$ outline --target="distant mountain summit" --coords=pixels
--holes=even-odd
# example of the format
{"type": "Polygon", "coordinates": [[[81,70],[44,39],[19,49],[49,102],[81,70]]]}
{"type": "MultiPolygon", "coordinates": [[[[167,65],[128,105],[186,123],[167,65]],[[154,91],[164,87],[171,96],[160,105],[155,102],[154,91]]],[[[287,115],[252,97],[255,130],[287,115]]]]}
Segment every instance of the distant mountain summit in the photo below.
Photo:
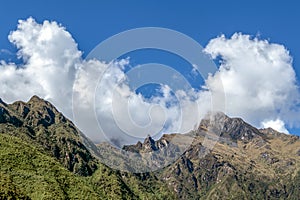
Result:
{"type": "Polygon", "coordinates": [[[214,132],[220,137],[229,139],[233,141],[241,140],[244,141],[249,141],[254,138],[259,137],[264,137],[264,134],[262,133],[256,128],[247,123],[240,118],[231,118],[221,112],[216,112],[218,113],[211,113],[206,116],[201,122],[198,130],[200,131],[202,130],[206,131],[207,130],[214,132]]]}
{"type": "MultiPolygon", "coordinates": [[[[176,193],[179,199],[285,199],[298,199],[300,192],[300,140],[298,136],[288,135],[278,132],[270,128],[266,129],[258,129],[245,122],[240,118],[231,118],[222,113],[209,113],[201,122],[198,129],[186,134],[186,137],[194,137],[194,141],[190,145],[175,162],[156,173],[155,173],[159,180],[163,182],[176,193]],[[205,147],[205,138],[216,142],[214,147],[210,150],[205,147]]],[[[152,151],[154,156],[156,151],[161,150],[172,144],[173,148],[164,152],[176,152],[180,147],[175,145],[173,139],[176,134],[167,134],[155,142],[149,135],[143,143],[139,142],[135,145],[123,146],[125,150],[139,153],[143,158],[143,152],[148,151],[152,151]]]]}

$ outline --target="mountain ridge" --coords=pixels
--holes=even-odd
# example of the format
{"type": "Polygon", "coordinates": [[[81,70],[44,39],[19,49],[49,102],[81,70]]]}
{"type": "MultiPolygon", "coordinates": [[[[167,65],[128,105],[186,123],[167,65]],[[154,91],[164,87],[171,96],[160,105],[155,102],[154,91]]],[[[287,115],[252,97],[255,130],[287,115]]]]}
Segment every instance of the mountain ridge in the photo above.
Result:
{"type": "Polygon", "coordinates": [[[75,199],[79,197],[93,199],[297,199],[300,195],[300,141],[298,136],[288,135],[276,131],[272,129],[257,129],[239,118],[231,118],[222,113],[206,117],[201,122],[198,129],[185,134],[165,134],[156,141],[149,136],[145,140],[134,145],[125,145],[122,151],[134,152],[139,158],[138,162],[125,162],[118,158],[116,153],[111,146],[96,145],[80,132],[76,126],[61,113],[50,103],[34,95],[28,102],[18,101],[8,105],[0,99],[0,159],[2,165],[0,169],[0,197],[19,197],[25,199],[40,199],[44,193],[44,198],[52,199],[54,194],[58,199],[75,199]],[[153,168],[157,170],[140,173],[130,173],[132,165],[149,165],[146,161],[150,158],[155,160],[153,168]],[[115,158],[114,162],[124,166],[125,171],[114,170],[101,163],[101,158],[115,158]],[[205,144],[214,144],[211,148],[205,144]]]}
{"type": "Polygon", "coordinates": [[[87,162],[92,156],[86,148],[81,142],[80,132],[78,130],[72,122],[66,118],[50,103],[34,95],[28,102],[17,101],[11,104],[4,104],[0,105],[0,113],[0,121],[2,124],[7,122],[10,127],[15,127],[23,130],[19,136],[26,140],[37,144],[46,151],[56,157],[65,166],[70,170],[83,175],[91,175],[95,170],[95,161],[87,162]]]}

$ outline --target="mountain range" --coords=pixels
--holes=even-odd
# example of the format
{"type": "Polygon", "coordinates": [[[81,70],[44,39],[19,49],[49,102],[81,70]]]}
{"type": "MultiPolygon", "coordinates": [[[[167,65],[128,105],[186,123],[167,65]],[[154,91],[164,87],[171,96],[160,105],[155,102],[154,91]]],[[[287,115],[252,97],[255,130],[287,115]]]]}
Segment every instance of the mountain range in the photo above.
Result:
{"type": "Polygon", "coordinates": [[[91,141],[68,119],[49,102],[34,95],[28,102],[18,101],[9,105],[0,99],[0,199],[168,199],[300,199],[300,140],[298,136],[280,133],[270,128],[266,129],[257,129],[239,118],[231,118],[222,113],[211,113],[204,118],[197,129],[185,134],[176,133],[163,135],[157,142],[149,136],[135,145],[125,145],[121,152],[127,152],[134,154],[124,161],[122,153],[116,148],[106,143],[95,144],[91,141]],[[139,166],[138,170],[145,170],[140,173],[134,171],[133,166],[139,166]],[[100,162],[107,157],[112,158],[108,163],[100,162]],[[120,166],[120,170],[111,168],[112,164],[120,166]]]}

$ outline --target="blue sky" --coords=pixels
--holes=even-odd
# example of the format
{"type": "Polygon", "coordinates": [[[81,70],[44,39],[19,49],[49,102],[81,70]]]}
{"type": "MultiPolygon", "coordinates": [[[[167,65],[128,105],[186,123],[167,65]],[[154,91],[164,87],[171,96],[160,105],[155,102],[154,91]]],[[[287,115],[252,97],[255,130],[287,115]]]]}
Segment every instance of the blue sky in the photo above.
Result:
{"type": "MultiPolygon", "coordinates": [[[[10,31],[15,30],[19,19],[26,19],[30,16],[34,17],[40,24],[44,20],[56,21],[62,24],[72,35],[78,44],[81,51],[83,51],[85,56],[100,42],[113,35],[129,29],[148,26],[169,28],[184,33],[199,42],[202,46],[206,46],[210,40],[222,34],[230,37],[233,33],[240,32],[269,40],[275,43],[282,44],[289,50],[293,60],[293,65],[299,81],[300,73],[300,46],[299,42],[300,30],[298,23],[300,16],[299,8],[300,4],[298,1],[273,1],[269,0],[261,1],[256,0],[250,1],[235,0],[231,1],[189,1],[186,4],[181,1],[58,1],[54,0],[48,1],[25,1],[6,0],[1,1],[0,12],[0,49],[5,49],[14,52],[15,48],[7,39],[10,31]]],[[[149,57],[140,55],[135,62],[141,62],[148,61],[149,57]]],[[[151,58],[170,60],[167,56],[163,57],[159,56],[152,52],[151,58]]],[[[168,63],[176,66],[180,61],[168,63]]],[[[295,132],[299,133],[299,129],[291,129],[291,132],[295,132]]],[[[0,58],[5,58],[5,54],[1,53],[0,58]]]]}
{"type": "Polygon", "coordinates": [[[202,46],[206,45],[210,39],[215,37],[223,33],[229,36],[236,32],[241,32],[253,35],[259,34],[263,38],[268,38],[273,42],[284,44],[291,52],[294,58],[294,64],[297,74],[300,74],[300,60],[297,56],[300,52],[299,37],[300,33],[300,29],[297,24],[300,17],[299,7],[300,3],[295,0],[284,2],[267,0],[261,1],[257,0],[249,1],[232,0],[228,1],[189,1],[189,3],[184,3],[180,1],[87,1],[58,1],[54,0],[38,1],[27,1],[3,0],[0,9],[0,22],[1,26],[0,39],[1,48],[11,48],[7,38],[10,31],[16,29],[17,19],[25,19],[30,16],[41,22],[46,19],[58,21],[63,24],[72,35],[78,43],[81,50],[87,53],[103,40],[117,33],[133,28],[148,26],[155,26],[173,29],[184,33],[198,41],[202,46]]]}

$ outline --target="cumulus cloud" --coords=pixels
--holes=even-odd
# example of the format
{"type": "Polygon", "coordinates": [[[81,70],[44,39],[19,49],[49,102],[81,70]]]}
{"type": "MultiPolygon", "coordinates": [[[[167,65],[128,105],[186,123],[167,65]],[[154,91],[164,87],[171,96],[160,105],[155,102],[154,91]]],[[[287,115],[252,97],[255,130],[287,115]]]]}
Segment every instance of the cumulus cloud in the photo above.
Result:
{"type": "MultiPolygon", "coordinates": [[[[220,70],[208,77],[203,87],[211,90],[174,90],[165,84],[161,84],[160,91],[161,95],[147,99],[133,90],[129,85],[130,81],[124,70],[130,63],[129,59],[120,60],[110,63],[94,59],[86,60],[82,58],[82,53],[69,32],[57,22],[44,21],[41,25],[32,18],[26,20],[20,20],[17,29],[9,34],[9,39],[18,49],[18,57],[23,60],[23,64],[8,63],[2,60],[0,64],[0,97],[7,102],[18,100],[26,101],[34,94],[38,95],[53,103],[57,108],[74,121],[79,128],[93,140],[99,142],[107,139],[116,141],[118,145],[135,142],[149,134],[159,137],[160,132],[186,132],[197,127],[201,119],[211,108],[211,91],[222,92],[218,81],[222,79],[226,100],[226,108],[225,112],[231,116],[238,116],[255,125],[264,127],[271,126],[279,131],[287,133],[285,123],[294,124],[298,110],[295,105],[299,96],[297,89],[295,73],[292,66],[292,59],[285,47],[280,45],[241,34],[234,34],[229,40],[223,35],[210,41],[204,50],[214,58],[221,58],[220,70]]],[[[196,75],[194,67],[192,73],[196,75]]]]}
{"type": "Polygon", "coordinates": [[[144,138],[149,134],[155,137],[160,137],[160,133],[186,132],[192,129],[200,120],[197,110],[197,102],[193,101],[185,91],[177,91],[173,97],[171,94],[171,88],[166,85],[161,85],[160,91],[162,95],[146,99],[140,94],[138,94],[129,87],[128,83],[128,79],[123,69],[130,63],[128,59],[116,62],[111,65],[95,60],[84,61],[82,66],[79,68],[74,85],[74,91],[73,102],[76,106],[74,107],[75,121],[84,132],[89,133],[89,136],[96,141],[106,137],[110,140],[117,141],[118,144],[131,143],[144,138]]]}
{"type": "MultiPolygon", "coordinates": [[[[130,89],[127,83],[124,67],[129,64],[129,60],[121,60],[110,65],[108,63],[97,60],[85,60],[81,58],[82,53],[78,48],[76,43],[69,32],[63,27],[55,22],[45,21],[41,24],[37,23],[32,17],[25,20],[19,20],[17,30],[11,32],[8,39],[18,48],[18,57],[23,60],[23,64],[7,63],[1,60],[0,70],[1,98],[8,102],[19,100],[27,101],[32,95],[38,95],[51,102],[61,111],[70,118],[76,122],[80,129],[95,141],[101,141],[106,137],[109,139],[119,138],[121,144],[132,142],[143,138],[148,134],[158,134],[163,128],[165,132],[178,132],[181,130],[175,127],[180,126],[179,120],[180,106],[175,104],[169,105],[172,100],[168,86],[162,85],[161,90],[163,96],[146,100],[142,95],[136,93],[130,89]],[[102,77],[101,87],[98,87],[100,77],[102,77]],[[124,103],[129,105],[124,107],[124,103]],[[164,127],[164,123],[169,124],[164,127]]],[[[189,130],[188,126],[185,130],[189,130]]]]}
{"type": "Polygon", "coordinates": [[[69,116],[71,116],[71,103],[72,87],[77,66],[81,59],[81,52],[78,50],[77,45],[71,35],[61,26],[55,22],[44,21],[43,24],[39,24],[32,18],[25,20],[20,20],[16,31],[11,32],[8,38],[18,49],[18,57],[23,60],[23,64],[19,65],[12,63],[7,63],[1,60],[0,67],[0,75],[1,97],[10,103],[18,99],[27,100],[34,94],[38,95],[51,101],[65,112],[69,116]]]}
{"type": "Polygon", "coordinates": [[[257,38],[252,38],[248,35],[244,35],[240,33],[236,33],[231,38],[227,38],[223,35],[210,41],[204,50],[214,58],[220,58],[221,62],[219,71],[212,78],[207,81],[207,85],[213,90],[218,90],[221,88],[214,88],[215,77],[221,78],[226,96],[226,113],[232,116],[239,116],[243,118],[247,121],[259,127],[264,120],[275,120],[279,124],[275,119],[279,118],[288,123],[295,123],[298,119],[291,116],[294,110],[300,109],[296,107],[299,97],[299,93],[296,81],[296,76],[292,64],[292,59],[287,49],[282,45],[270,43],[266,40],[260,40],[257,38]]]}

